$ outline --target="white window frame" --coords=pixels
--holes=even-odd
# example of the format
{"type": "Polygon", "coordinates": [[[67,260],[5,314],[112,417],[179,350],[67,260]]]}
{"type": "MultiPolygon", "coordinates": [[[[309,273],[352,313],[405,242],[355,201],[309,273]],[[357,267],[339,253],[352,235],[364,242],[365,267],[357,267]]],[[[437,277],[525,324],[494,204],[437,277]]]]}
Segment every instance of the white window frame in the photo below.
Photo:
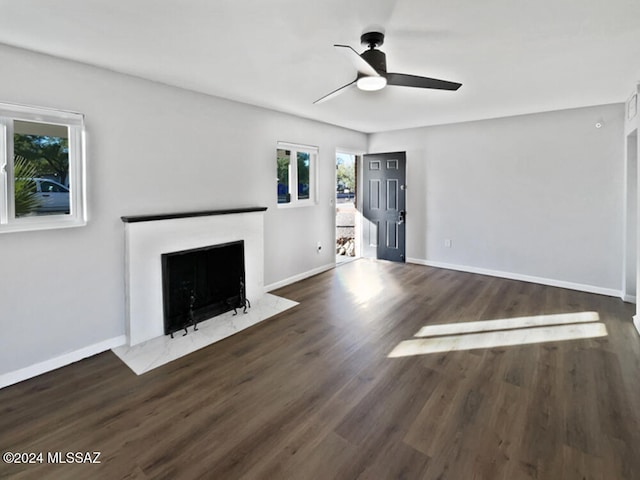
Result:
{"type": "Polygon", "coordinates": [[[73,227],[86,225],[85,160],[86,155],[85,140],[84,116],[78,113],[35,107],[0,103],[0,233],[73,227]],[[42,123],[63,126],[68,128],[70,210],[70,214],[50,215],[16,218],[15,211],[13,190],[14,186],[13,120],[42,123]]]}
{"type": "Polygon", "coordinates": [[[278,208],[286,208],[310,206],[317,204],[318,179],[317,170],[319,148],[315,146],[278,141],[276,150],[280,149],[290,151],[289,176],[289,187],[290,201],[286,203],[278,203],[276,194],[276,201],[278,208]],[[299,152],[308,153],[310,161],[309,170],[309,199],[298,199],[298,185],[297,154],[299,152]]]}

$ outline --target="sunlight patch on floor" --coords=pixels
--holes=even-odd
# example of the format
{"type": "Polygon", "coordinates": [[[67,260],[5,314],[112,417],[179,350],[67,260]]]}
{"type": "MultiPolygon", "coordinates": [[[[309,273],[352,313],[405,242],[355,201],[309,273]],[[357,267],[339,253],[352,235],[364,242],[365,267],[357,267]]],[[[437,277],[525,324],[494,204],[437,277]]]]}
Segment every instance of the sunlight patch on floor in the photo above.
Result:
{"type": "Polygon", "coordinates": [[[542,315],[534,317],[524,317],[476,322],[424,326],[415,336],[420,338],[402,341],[389,353],[388,358],[396,358],[434,353],[499,347],[603,337],[608,335],[606,327],[599,319],[597,312],[581,312],[577,313],[553,315],[542,315]]]}
{"type": "Polygon", "coordinates": [[[597,312],[588,311],[584,312],[531,316],[502,319],[434,325],[422,327],[414,337],[428,337],[440,335],[449,335],[484,332],[502,330],[508,330],[541,326],[560,325],[595,322],[599,320],[599,316],[597,312]]]}
{"type": "Polygon", "coordinates": [[[355,300],[359,304],[365,304],[371,300],[379,296],[385,287],[379,275],[367,273],[363,271],[356,271],[356,275],[352,271],[347,277],[343,272],[338,271],[337,275],[340,282],[355,300]]]}

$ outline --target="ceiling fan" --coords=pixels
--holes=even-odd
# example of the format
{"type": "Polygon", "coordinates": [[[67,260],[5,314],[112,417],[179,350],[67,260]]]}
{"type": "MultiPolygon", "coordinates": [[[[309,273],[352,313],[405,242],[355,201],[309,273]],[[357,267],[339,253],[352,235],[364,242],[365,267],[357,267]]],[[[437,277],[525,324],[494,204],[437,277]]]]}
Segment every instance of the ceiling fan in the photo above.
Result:
{"type": "Polygon", "coordinates": [[[388,73],[386,67],[386,54],[376,48],[384,43],[384,33],[374,31],[365,33],[361,37],[361,43],[369,48],[360,54],[350,46],[337,44],[334,45],[347,55],[358,71],[356,79],[345,85],[316,100],[314,104],[322,103],[342,93],[355,84],[359,89],[369,91],[379,90],[389,85],[446,90],[457,90],[462,84],[453,82],[426,77],[397,73],[388,73]]]}

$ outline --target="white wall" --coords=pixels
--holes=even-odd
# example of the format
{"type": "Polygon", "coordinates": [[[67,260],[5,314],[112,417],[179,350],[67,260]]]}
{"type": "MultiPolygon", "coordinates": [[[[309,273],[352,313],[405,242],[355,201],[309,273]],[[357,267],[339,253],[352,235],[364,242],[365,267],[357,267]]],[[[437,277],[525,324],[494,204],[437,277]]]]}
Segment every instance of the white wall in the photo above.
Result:
{"type": "Polygon", "coordinates": [[[444,264],[470,270],[483,270],[506,273],[514,277],[523,276],[604,293],[621,292],[624,201],[624,109],[622,104],[609,105],[449,125],[372,134],[369,141],[369,152],[407,150],[407,257],[422,263],[444,264]],[[597,119],[605,120],[604,128],[595,129],[597,119]],[[444,239],[452,239],[452,248],[444,247],[444,239]]]}
{"type": "Polygon", "coordinates": [[[124,334],[124,228],[119,216],[252,206],[268,206],[265,216],[265,285],[269,285],[333,263],[334,209],[335,146],[365,150],[367,138],[365,134],[174,88],[128,76],[0,45],[0,101],[84,112],[88,136],[87,158],[89,222],[87,227],[63,230],[4,234],[0,238],[0,376],[94,345],[117,339],[124,334]],[[278,210],[276,203],[276,174],[275,151],[278,140],[319,146],[319,204],[314,207],[278,210]],[[319,254],[315,253],[317,240],[327,247],[319,254]]]}

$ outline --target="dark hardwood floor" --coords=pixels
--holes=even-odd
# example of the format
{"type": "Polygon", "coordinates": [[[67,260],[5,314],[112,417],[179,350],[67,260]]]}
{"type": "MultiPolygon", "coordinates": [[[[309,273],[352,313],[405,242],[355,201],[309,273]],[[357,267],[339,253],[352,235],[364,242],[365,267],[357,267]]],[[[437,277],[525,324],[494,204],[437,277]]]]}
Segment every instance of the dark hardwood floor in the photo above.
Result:
{"type": "Polygon", "coordinates": [[[515,281],[419,266],[360,260],[273,292],[299,302],[298,306],[234,336],[139,377],[134,374],[110,351],[0,391],[0,452],[45,452],[44,464],[0,465],[0,478],[59,479],[367,479],[608,480],[640,478],[640,340],[630,321],[634,309],[619,299],[515,281]],[[606,336],[548,342],[544,336],[567,327],[490,327],[496,331],[477,335],[484,348],[473,348],[474,333],[425,338],[414,337],[424,326],[524,317],[545,320],[556,314],[576,314],[569,333],[578,334],[582,325],[606,327],[606,336]],[[72,452],[101,451],[100,464],[47,464],[46,452],[72,452]],[[580,312],[597,312],[596,321],[579,323],[580,312]],[[425,349],[444,343],[454,350],[428,353],[425,349]],[[412,345],[415,351],[388,357],[402,345],[412,345]],[[500,344],[515,337],[517,342],[509,347],[500,344]]]}

